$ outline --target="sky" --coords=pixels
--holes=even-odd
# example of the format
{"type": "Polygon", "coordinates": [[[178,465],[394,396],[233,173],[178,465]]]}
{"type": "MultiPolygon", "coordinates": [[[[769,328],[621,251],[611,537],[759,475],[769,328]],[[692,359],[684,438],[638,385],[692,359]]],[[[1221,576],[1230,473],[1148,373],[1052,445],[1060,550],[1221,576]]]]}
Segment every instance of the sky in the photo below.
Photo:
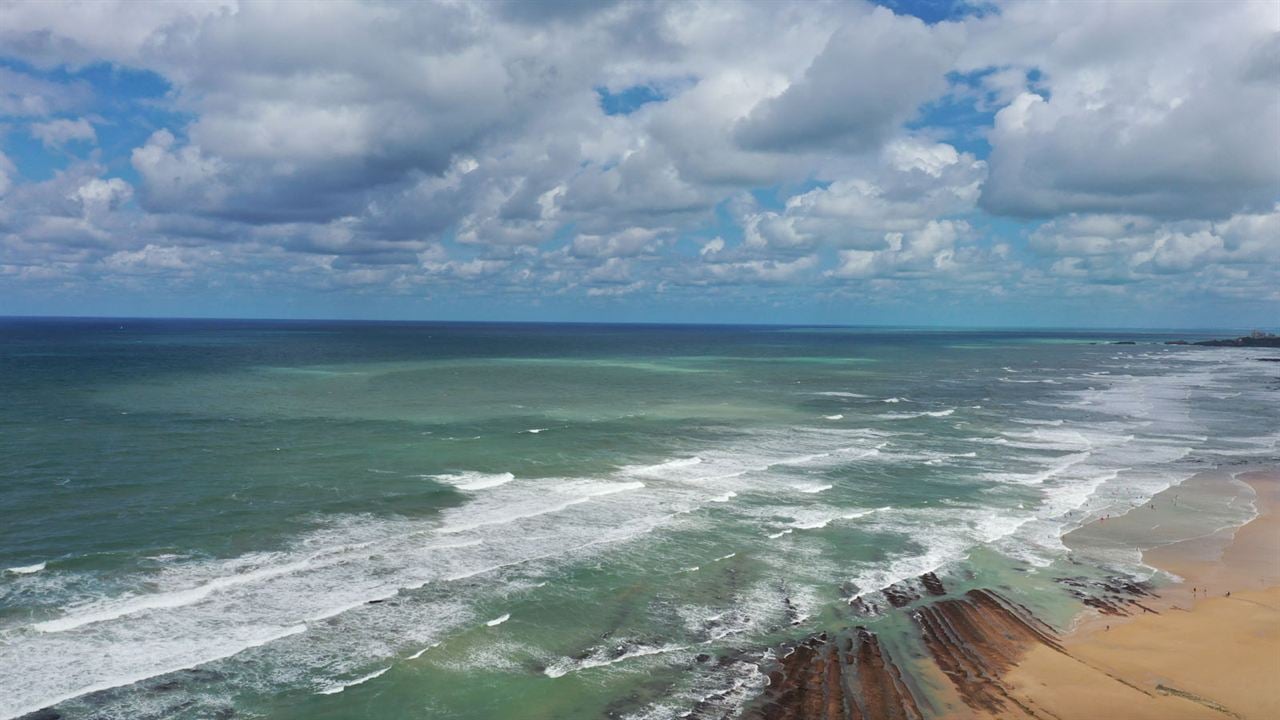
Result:
{"type": "Polygon", "coordinates": [[[594,0],[462,2],[0,2],[0,315],[51,315],[1205,328],[1280,326],[1280,2],[1263,2],[822,2],[606,2],[594,0]]]}

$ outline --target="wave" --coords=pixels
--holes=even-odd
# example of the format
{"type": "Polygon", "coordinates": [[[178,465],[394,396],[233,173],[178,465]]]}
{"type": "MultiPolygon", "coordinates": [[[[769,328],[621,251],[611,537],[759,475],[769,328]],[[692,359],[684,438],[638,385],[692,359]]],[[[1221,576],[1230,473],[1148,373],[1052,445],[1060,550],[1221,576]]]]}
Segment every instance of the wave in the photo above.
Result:
{"type": "Polygon", "coordinates": [[[565,658],[545,668],[544,673],[547,677],[558,678],[574,672],[601,667],[605,667],[637,658],[682,651],[687,648],[677,645],[648,646],[623,643],[611,649],[597,648],[586,657],[579,660],[565,658]]]}
{"type": "Polygon", "coordinates": [[[915,419],[923,417],[933,417],[937,418],[950,416],[955,412],[955,408],[935,411],[927,411],[915,413],[887,413],[877,416],[881,419],[892,420],[898,420],[915,419]]]}
{"type": "MultiPolygon", "coordinates": [[[[641,542],[643,534],[672,522],[698,533],[726,522],[748,553],[767,538],[793,537],[743,564],[744,574],[761,565],[791,593],[847,576],[867,592],[959,559],[984,542],[1006,556],[1041,553],[1069,526],[1062,514],[1082,508],[1070,521],[1177,481],[1171,462],[1208,436],[1227,453],[1253,451],[1187,420],[1182,385],[1141,377],[1095,384],[1129,384],[1097,395],[1054,393],[1087,401],[1063,420],[1018,419],[1019,407],[992,400],[974,435],[1008,433],[969,440],[1007,447],[981,447],[982,462],[955,463],[955,471],[922,468],[920,478],[981,482],[990,507],[942,503],[891,512],[840,506],[856,501],[858,474],[841,475],[838,492],[811,469],[845,466],[879,452],[870,445],[892,435],[884,460],[976,457],[959,438],[926,433],[927,425],[897,425],[903,432],[857,430],[793,418],[786,427],[707,429],[723,442],[674,441],[660,452],[681,456],[652,465],[613,468],[591,478],[513,478],[510,474],[454,473],[445,482],[460,488],[502,478],[428,520],[352,517],[303,536],[285,550],[225,560],[190,558],[146,567],[132,587],[153,589],[155,595],[115,596],[68,606],[37,633],[28,625],[0,628],[1,687],[0,717],[22,708],[38,709],[94,688],[112,687],[232,655],[276,635],[281,642],[246,659],[255,666],[268,651],[272,687],[338,690],[367,680],[339,681],[387,664],[389,648],[416,659],[449,634],[474,630],[485,620],[475,612],[507,597],[511,587],[535,588],[534,579],[558,583],[565,565],[589,561],[612,543],[641,542]],[[857,518],[850,528],[889,536],[884,559],[818,561],[827,532],[805,533],[857,518]],[[697,513],[743,494],[750,500],[697,513]],[[450,545],[440,544],[444,536],[470,532],[450,545]],[[133,648],[131,659],[104,649],[133,648]],[[1116,468],[1135,468],[1117,482],[1116,468]],[[395,603],[375,603],[399,593],[395,603]]],[[[552,666],[561,674],[680,649],[659,635],[624,647],[602,647],[584,658],[560,660],[552,666]]],[[[766,619],[756,623],[725,621],[698,638],[765,631],[766,619]]],[[[626,561],[663,562],[643,550],[625,549],[626,561]]],[[[703,568],[734,556],[705,552],[695,558],[703,568]]],[[[947,418],[954,408],[898,415],[947,418]]],[[[518,637],[525,628],[519,623],[492,635],[518,637]]],[[[56,573],[24,583],[62,581],[62,567],[56,573]]],[[[1021,414],[1053,416],[1051,411],[1022,408],[1021,414]]],[[[234,681],[241,662],[222,667],[234,681]]],[[[978,397],[947,400],[967,408],[978,397]]],[[[1270,437],[1257,450],[1276,446],[1270,437]]]]}
{"type": "MultiPolygon", "coordinates": [[[[42,696],[39,700],[22,705],[17,704],[0,708],[0,712],[10,713],[16,718],[86,695],[102,691],[134,684],[150,678],[186,669],[198,664],[205,664],[227,658],[249,649],[262,646],[307,631],[306,624],[298,624],[237,644],[233,648],[205,657],[198,663],[185,663],[171,664],[141,672],[113,676],[105,680],[81,685],[72,690],[55,695],[42,696]]],[[[32,678],[28,677],[24,679],[29,682],[32,678]]]]}
{"type": "Polygon", "coordinates": [[[416,660],[430,650],[440,645],[440,643],[436,642],[422,648],[405,659],[410,660],[416,660]]]}
{"type": "Polygon", "coordinates": [[[348,688],[362,684],[381,676],[391,669],[391,665],[363,676],[346,683],[334,685],[317,691],[317,694],[326,695],[338,694],[344,691],[348,688]]]}
{"type": "Polygon", "coordinates": [[[824,419],[829,420],[835,421],[836,420],[840,420],[844,418],[844,414],[836,414],[832,415],[827,415],[823,416],[824,419]]]}
{"type": "Polygon", "coordinates": [[[841,391],[827,391],[823,392],[816,392],[810,393],[813,395],[830,397],[853,398],[868,398],[868,395],[858,393],[841,391]]]}
{"type": "Polygon", "coordinates": [[[515,480],[513,473],[505,472],[492,474],[470,471],[465,471],[460,473],[431,475],[427,477],[447,483],[461,490],[472,491],[497,487],[515,480]]]}
{"type": "Polygon", "coordinates": [[[3,572],[15,575],[27,575],[37,573],[44,570],[47,564],[46,562],[40,562],[31,565],[21,566],[17,566],[8,568],[3,572]]]}
{"type": "Polygon", "coordinates": [[[495,627],[502,624],[506,622],[510,619],[510,615],[511,614],[507,613],[486,622],[485,625],[489,627],[495,627]]]}
{"type": "Polygon", "coordinates": [[[665,478],[673,470],[678,470],[703,464],[703,458],[696,456],[684,458],[676,458],[652,465],[623,467],[623,471],[629,474],[665,478]]]}
{"type": "Polygon", "coordinates": [[[482,528],[497,525],[505,525],[517,521],[560,512],[579,504],[587,502],[597,497],[644,488],[644,483],[638,482],[604,484],[580,490],[581,494],[568,500],[548,506],[484,517],[471,522],[441,527],[437,532],[444,534],[454,534],[468,532],[482,528]]]}
{"type": "Polygon", "coordinates": [[[30,627],[44,633],[57,633],[154,609],[172,609],[196,603],[220,590],[267,579],[276,576],[292,573],[309,566],[313,560],[309,558],[302,561],[267,567],[246,573],[224,577],[187,589],[149,595],[110,605],[94,611],[68,615],[57,619],[35,623],[30,627]]]}

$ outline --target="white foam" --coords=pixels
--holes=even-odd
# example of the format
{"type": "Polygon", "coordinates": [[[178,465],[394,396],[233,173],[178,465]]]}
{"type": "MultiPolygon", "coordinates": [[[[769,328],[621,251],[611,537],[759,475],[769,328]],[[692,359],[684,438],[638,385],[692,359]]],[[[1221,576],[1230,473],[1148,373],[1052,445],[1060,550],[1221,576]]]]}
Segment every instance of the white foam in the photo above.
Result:
{"type": "MultiPolygon", "coordinates": [[[[794,492],[797,483],[828,476],[811,471],[874,456],[889,462],[917,456],[932,461],[976,454],[951,452],[955,438],[904,432],[892,433],[798,420],[786,427],[735,429],[736,439],[695,445],[691,440],[663,450],[678,459],[603,473],[592,478],[513,478],[424,520],[352,517],[308,534],[279,552],[230,559],[169,558],[122,584],[137,594],[94,598],[84,593],[38,633],[29,625],[0,629],[0,717],[48,706],[92,688],[112,687],[234,654],[277,635],[283,639],[251,657],[255,664],[268,653],[272,687],[312,689],[317,669],[337,679],[386,665],[388,648],[416,647],[480,624],[472,608],[489,606],[525,578],[546,576],[562,563],[576,563],[664,525],[743,520],[757,538],[796,535],[752,560],[783,593],[810,585],[828,587],[840,568],[821,559],[824,533],[803,532],[858,517],[857,528],[904,537],[912,551],[861,564],[841,561],[860,589],[869,590],[964,557],[975,546],[988,542],[1007,555],[1024,546],[1043,556],[1063,530],[1099,508],[1109,512],[1180,480],[1175,461],[1189,452],[1274,453],[1275,436],[1244,446],[1189,411],[1188,393],[1202,397],[1241,385],[1212,385],[1221,360],[1199,372],[1167,372],[1167,376],[1106,376],[1085,392],[1046,388],[1024,409],[991,401],[982,420],[991,424],[1070,405],[1064,419],[1021,423],[1020,431],[985,439],[980,462],[957,463],[957,472],[982,472],[993,501],[982,506],[956,504],[890,512],[842,507],[858,479],[841,474],[840,491],[817,496],[794,492]],[[742,495],[765,502],[738,502],[710,513],[697,510],[742,495]],[[330,618],[294,640],[278,633],[305,631],[299,620],[330,618]],[[869,447],[894,436],[893,453],[869,447]],[[368,601],[397,595],[397,602],[370,606],[368,601]],[[448,596],[448,612],[443,601],[420,599],[436,593],[448,596]],[[449,545],[440,536],[472,532],[449,545]]],[[[709,640],[768,628],[770,614],[751,607],[750,620],[730,614],[700,637],[709,640]]],[[[52,582],[72,573],[59,571],[9,586],[52,582]]],[[[648,639],[645,648],[664,648],[662,638],[648,639]]],[[[616,648],[594,659],[612,662],[616,648]]]]}
{"type": "Polygon", "coordinates": [[[549,428],[532,428],[524,431],[525,433],[532,434],[538,434],[544,432],[549,428]]]}
{"type": "Polygon", "coordinates": [[[544,670],[544,674],[551,678],[559,678],[571,673],[589,669],[609,666],[637,658],[686,650],[683,646],[673,645],[651,646],[640,645],[628,650],[626,645],[619,645],[610,652],[599,648],[582,660],[576,660],[565,658],[549,666],[544,670]]]}
{"type": "Polygon", "coordinates": [[[835,518],[822,518],[824,519],[813,520],[805,522],[798,522],[793,525],[793,529],[818,529],[826,527],[835,518]]]}
{"type": "Polygon", "coordinates": [[[657,464],[645,466],[634,466],[623,469],[631,474],[638,475],[646,475],[661,478],[666,477],[670,471],[683,469],[699,465],[704,461],[701,457],[695,456],[691,457],[671,459],[657,464]]]}
{"type": "Polygon", "coordinates": [[[16,575],[25,575],[37,573],[45,569],[46,567],[46,562],[40,562],[35,564],[24,566],[17,566],[6,569],[4,572],[16,575]]]}
{"type": "Polygon", "coordinates": [[[423,655],[428,651],[440,645],[441,643],[437,642],[426,646],[419,650],[413,654],[407,657],[408,660],[415,660],[419,658],[423,655]]]}
{"type": "Polygon", "coordinates": [[[813,494],[820,493],[833,488],[833,484],[820,484],[818,485],[796,485],[792,487],[799,492],[807,494],[813,494]]]}
{"type": "Polygon", "coordinates": [[[597,497],[639,489],[646,486],[640,482],[626,482],[577,485],[573,487],[581,494],[568,500],[554,504],[535,507],[530,509],[513,511],[504,507],[502,512],[492,515],[485,515],[470,522],[449,525],[439,528],[438,533],[449,534],[464,533],[495,525],[503,525],[544,515],[562,512],[576,505],[587,502],[597,497]]]}
{"type": "Polygon", "coordinates": [[[510,619],[510,613],[504,614],[485,623],[487,627],[494,627],[500,625],[504,623],[510,619]]]}
{"type": "Polygon", "coordinates": [[[339,684],[317,691],[317,694],[328,695],[337,694],[342,692],[349,688],[365,683],[378,677],[384,674],[391,669],[391,665],[363,676],[344,684],[339,684]]]}
{"type": "Polygon", "coordinates": [[[452,485],[461,490],[472,491],[492,488],[507,484],[515,479],[513,474],[508,472],[490,474],[478,472],[468,471],[454,474],[444,474],[434,475],[429,477],[452,485]]]}
{"type": "MultiPolygon", "coordinates": [[[[88,694],[133,684],[149,678],[230,657],[246,650],[273,642],[294,635],[306,632],[307,627],[304,623],[275,631],[259,637],[239,642],[227,649],[209,654],[196,663],[187,662],[149,668],[145,671],[113,676],[108,679],[96,682],[72,685],[73,689],[63,690],[59,695],[43,695],[33,701],[29,695],[25,701],[10,697],[8,706],[0,705],[0,715],[15,718],[88,694]]],[[[29,676],[23,679],[28,683],[34,678],[29,676]]]]}
{"type": "Polygon", "coordinates": [[[927,411],[915,413],[887,413],[877,416],[882,419],[891,420],[914,419],[924,417],[946,417],[951,415],[955,412],[955,408],[935,411],[927,411]]]}
{"type": "Polygon", "coordinates": [[[841,391],[826,391],[824,392],[814,392],[813,395],[833,397],[850,398],[865,398],[870,397],[864,394],[841,391]]]}
{"type": "Polygon", "coordinates": [[[276,576],[292,573],[309,566],[313,560],[309,558],[298,562],[261,568],[250,572],[218,578],[198,586],[182,590],[141,596],[121,602],[110,603],[96,610],[80,613],[75,613],[53,620],[35,623],[31,626],[36,630],[46,633],[64,632],[86,625],[115,619],[149,610],[176,608],[199,602],[219,590],[239,585],[257,582],[276,576]]]}
{"type": "Polygon", "coordinates": [[[835,421],[840,420],[844,418],[844,414],[835,414],[833,415],[827,415],[823,416],[825,420],[830,420],[835,421]]]}

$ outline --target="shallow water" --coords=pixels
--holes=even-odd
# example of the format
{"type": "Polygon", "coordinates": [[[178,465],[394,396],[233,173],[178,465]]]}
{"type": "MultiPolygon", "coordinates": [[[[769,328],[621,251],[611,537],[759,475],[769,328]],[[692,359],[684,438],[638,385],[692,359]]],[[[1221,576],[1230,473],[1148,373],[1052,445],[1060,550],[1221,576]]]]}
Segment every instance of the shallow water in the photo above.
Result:
{"type": "MultiPolygon", "coordinates": [[[[415,715],[479,718],[677,717],[709,694],[731,709],[762,683],[754,664],[781,640],[850,623],[847,599],[935,569],[954,587],[997,586],[1064,627],[1080,608],[1056,591],[1052,579],[1065,573],[1145,572],[1133,547],[1095,546],[1069,554],[1060,536],[1092,518],[1123,512],[1206,467],[1276,458],[1280,435],[1274,367],[1253,360],[1261,351],[1164,346],[1160,334],[887,331],[795,328],[109,321],[4,321],[0,326],[0,569],[0,676],[0,718],[56,704],[67,717],[205,717],[342,718],[415,715]]],[[[1170,540],[1247,520],[1252,506],[1188,495],[1185,511],[1168,508],[1170,540]]],[[[867,619],[893,643],[895,617],[867,619]]]]}

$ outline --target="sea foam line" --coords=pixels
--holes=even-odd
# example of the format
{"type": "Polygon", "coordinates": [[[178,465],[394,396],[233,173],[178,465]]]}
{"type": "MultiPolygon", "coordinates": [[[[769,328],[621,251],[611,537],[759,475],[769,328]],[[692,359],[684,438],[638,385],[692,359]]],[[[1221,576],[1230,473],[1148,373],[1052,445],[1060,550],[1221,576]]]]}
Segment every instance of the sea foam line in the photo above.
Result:
{"type": "Polygon", "coordinates": [[[0,707],[0,714],[11,713],[10,718],[17,718],[57,704],[89,694],[118,687],[128,686],[148,679],[228,658],[250,649],[307,631],[307,626],[304,622],[223,653],[212,654],[198,660],[156,670],[108,680],[82,687],[70,692],[23,707],[5,709],[0,707]]]}
{"type": "Polygon", "coordinates": [[[5,572],[16,575],[25,575],[37,573],[44,570],[47,564],[46,562],[40,562],[31,565],[23,566],[17,566],[6,569],[5,572]]]}
{"type": "Polygon", "coordinates": [[[344,691],[348,688],[362,684],[374,679],[384,674],[391,669],[392,666],[388,666],[346,683],[336,685],[317,691],[317,694],[326,695],[338,694],[344,691]]]}

